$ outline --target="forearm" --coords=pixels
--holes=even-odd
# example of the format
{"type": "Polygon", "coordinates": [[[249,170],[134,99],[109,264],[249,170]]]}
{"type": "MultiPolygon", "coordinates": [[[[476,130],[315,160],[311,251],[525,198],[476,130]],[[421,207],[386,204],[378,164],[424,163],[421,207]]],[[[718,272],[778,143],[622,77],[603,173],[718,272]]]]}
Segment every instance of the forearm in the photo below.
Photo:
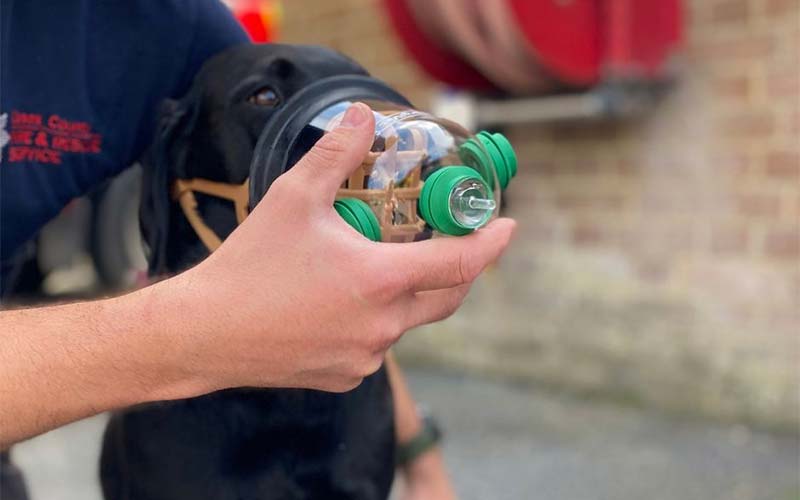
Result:
{"type": "MultiPolygon", "coordinates": [[[[445,466],[444,458],[440,448],[436,446],[426,451],[403,466],[402,473],[404,480],[404,493],[400,498],[413,500],[422,499],[451,500],[457,498],[445,466]]],[[[407,443],[415,437],[422,431],[423,423],[405,379],[399,366],[390,352],[385,360],[390,383],[392,390],[395,409],[396,438],[398,443],[407,443]]]]}
{"type": "Polygon", "coordinates": [[[75,420],[107,410],[147,401],[183,397],[202,390],[190,374],[181,372],[174,358],[181,353],[182,326],[176,323],[175,318],[186,318],[177,294],[165,293],[162,283],[127,295],[98,301],[0,312],[0,449],[27,438],[75,420]]]}
{"type": "MultiPolygon", "coordinates": [[[[416,403],[407,384],[406,380],[399,365],[391,352],[387,354],[386,364],[393,396],[395,415],[395,430],[397,443],[407,443],[415,437],[422,431],[423,423],[416,403]]],[[[440,449],[437,445],[404,466],[403,472],[407,479],[412,476],[419,477],[428,477],[433,476],[444,481],[447,475],[443,456],[440,449]]]]}
{"type": "Polygon", "coordinates": [[[392,392],[394,406],[395,420],[395,427],[396,441],[399,443],[407,442],[419,433],[422,427],[422,422],[415,402],[400,368],[396,360],[390,351],[386,357],[386,368],[392,392]]]}

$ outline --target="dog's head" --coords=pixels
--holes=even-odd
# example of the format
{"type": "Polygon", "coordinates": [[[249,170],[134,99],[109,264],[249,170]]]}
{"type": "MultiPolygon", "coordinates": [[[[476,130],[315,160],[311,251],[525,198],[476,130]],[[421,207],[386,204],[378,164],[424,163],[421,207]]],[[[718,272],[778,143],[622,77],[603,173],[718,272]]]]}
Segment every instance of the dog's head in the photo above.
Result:
{"type": "MultiPolygon", "coordinates": [[[[143,236],[150,249],[150,270],[154,273],[177,270],[202,258],[205,250],[183,220],[170,199],[170,186],[174,180],[198,178],[229,184],[240,184],[247,179],[252,156],[261,131],[274,113],[293,95],[316,80],[337,75],[367,75],[363,68],[342,54],[322,47],[274,44],[236,46],[208,60],[198,73],[190,89],[182,99],[165,101],[161,111],[155,141],[143,159],[144,177],[140,217],[143,236]]],[[[236,225],[232,204],[212,197],[199,199],[204,219],[215,232],[224,238],[236,225]]]]}

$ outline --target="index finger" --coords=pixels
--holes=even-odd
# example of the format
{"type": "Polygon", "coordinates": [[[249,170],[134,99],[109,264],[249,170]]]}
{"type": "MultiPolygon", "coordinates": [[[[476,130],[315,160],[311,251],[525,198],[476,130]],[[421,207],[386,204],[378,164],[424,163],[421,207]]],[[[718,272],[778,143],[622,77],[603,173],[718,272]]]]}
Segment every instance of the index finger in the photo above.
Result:
{"type": "Polygon", "coordinates": [[[466,236],[434,239],[420,242],[388,245],[384,245],[390,253],[396,253],[392,257],[393,262],[404,262],[404,267],[406,288],[415,292],[451,288],[470,283],[490,264],[502,254],[511,240],[516,224],[512,219],[502,218],[495,220],[485,227],[466,236]]]}

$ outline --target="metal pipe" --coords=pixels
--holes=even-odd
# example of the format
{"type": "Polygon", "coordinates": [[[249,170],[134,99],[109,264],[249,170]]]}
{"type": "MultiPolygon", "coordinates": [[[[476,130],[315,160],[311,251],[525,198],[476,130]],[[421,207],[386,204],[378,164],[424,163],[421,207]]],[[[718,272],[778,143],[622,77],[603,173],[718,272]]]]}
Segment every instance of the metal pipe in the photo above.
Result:
{"type": "Polygon", "coordinates": [[[607,103],[603,96],[593,92],[588,93],[554,96],[504,100],[478,100],[475,104],[476,108],[475,117],[482,126],[501,125],[595,118],[605,115],[607,111],[607,103]]]}

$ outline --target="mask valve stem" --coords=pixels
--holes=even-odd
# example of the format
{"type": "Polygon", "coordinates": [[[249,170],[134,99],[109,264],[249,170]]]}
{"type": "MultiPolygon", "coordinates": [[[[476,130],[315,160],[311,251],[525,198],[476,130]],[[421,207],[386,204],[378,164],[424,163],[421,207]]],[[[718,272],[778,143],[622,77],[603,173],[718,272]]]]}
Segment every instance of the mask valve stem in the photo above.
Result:
{"type": "Polygon", "coordinates": [[[493,200],[473,197],[470,197],[467,203],[468,207],[473,209],[477,209],[490,211],[496,209],[496,204],[493,200]]]}

